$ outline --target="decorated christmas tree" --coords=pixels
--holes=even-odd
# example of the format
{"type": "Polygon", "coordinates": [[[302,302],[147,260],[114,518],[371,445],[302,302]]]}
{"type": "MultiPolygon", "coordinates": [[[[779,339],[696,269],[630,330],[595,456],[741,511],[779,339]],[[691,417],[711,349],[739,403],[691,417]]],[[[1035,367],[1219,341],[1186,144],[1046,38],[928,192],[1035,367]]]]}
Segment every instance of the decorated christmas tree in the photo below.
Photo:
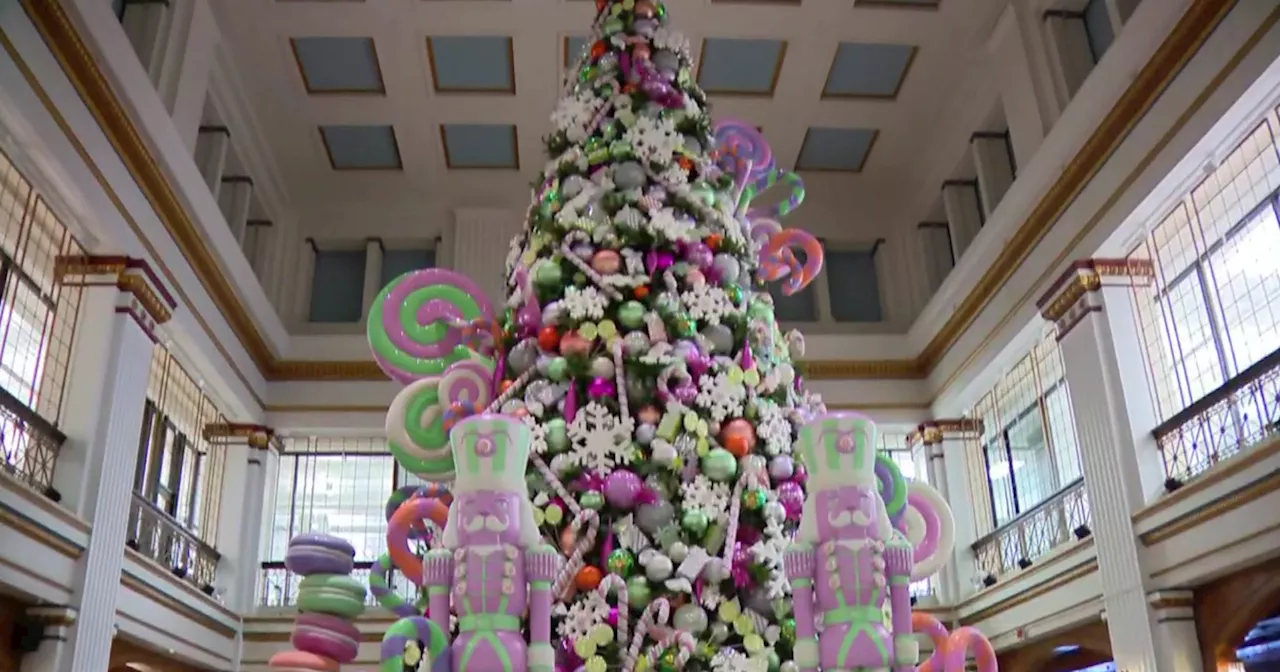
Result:
{"type": "Polygon", "coordinates": [[[706,97],[694,81],[688,41],[669,28],[665,7],[654,0],[597,0],[593,36],[565,82],[546,143],[549,161],[534,186],[532,204],[505,263],[506,305],[501,310],[467,277],[441,268],[416,271],[397,278],[380,293],[367,325],[374,357],[389,376],[405,385],[387,412],[388,447],[401,466],[430,485],[405,487],[388,502],[388,548],[369,583],[380,603],[400,616],[382,643],[382,672],[614,672],[785,672],[856,669],[914,669],[918,656],[913,627],[934,639],[935,654],[925,668],[959,672],[975,645],[982,670],[995,670],[991,645],[969,628],[950,633],[925,614],[911,614],[907,584],[935,573],[955,542],[947,503],[928,484],[906,481],[891,459],[876,452],[875,424],[857,414],[827,413],[819,398],[804,391],[798,365],[804,346],[799,333],[781,333],[765,283],[781,281],[786,295],[804,288],[822,269],[822,248],[811,235],[779,224],[805,197],[799,178],[778,169],[758,128],[709,117],[706,97]],[[393,566],[424,590],[413,605],[389,588],[393,566]]]}

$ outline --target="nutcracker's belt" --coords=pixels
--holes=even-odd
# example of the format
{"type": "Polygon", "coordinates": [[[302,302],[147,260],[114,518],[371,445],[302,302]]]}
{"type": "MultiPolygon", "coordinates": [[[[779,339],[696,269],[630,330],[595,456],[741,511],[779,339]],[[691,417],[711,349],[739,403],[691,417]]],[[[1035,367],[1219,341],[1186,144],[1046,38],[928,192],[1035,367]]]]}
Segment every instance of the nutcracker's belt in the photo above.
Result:
{"type": "Polygon", "coordinates": [[[853,605],[840,607],[826,611],[823,616],[823,626],[851,623],[852,627],[842,639],[837,661],[839,668],[848,668],[847,659],[853,644],[861,634],[866,633],[880,655],[883,666],[888,667],[890,657],[886,644],[875,633],[873,626],[884,623],[884,613],[882,608],[868,605],[853,605]]]}
{"type": "Polygon", "coordinates": [[[883,608],[867,605],[854,605],[834,608],[823,613],[823,625],[830,625],[859,622],[868,622],[879,623],[884,621],[883,608]]]}
{"type": "Polygon", "coordinates": [[[482,631],[520,631],[521,623],[518,617],[508,614],[470,614],[459,617],[459,633],[482,631]]]}

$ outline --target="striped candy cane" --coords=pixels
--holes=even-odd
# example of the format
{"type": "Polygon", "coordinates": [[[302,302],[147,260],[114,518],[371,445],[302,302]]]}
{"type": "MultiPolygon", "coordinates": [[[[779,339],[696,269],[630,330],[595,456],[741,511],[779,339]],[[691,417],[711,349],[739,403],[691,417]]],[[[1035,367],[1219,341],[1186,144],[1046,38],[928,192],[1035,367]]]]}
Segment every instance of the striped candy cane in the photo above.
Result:
{"type": "Polygon", "coordinates": [[[569,583],[585,563],[583,558],[587,550],[593,545],[599,530],[600,523],[598,514],[590,509],[581,511],[571,524],[571,529],[577,533],[585,522],[588,526],[587,534],[578,538],[574,550],[569,559],[563,566],[559,575],[553,587],[553,594],[563,596],[569,583]]]}
{"type": "Polygon", "coordinates": [[[607,600],[608,594],[611,587],[617,590],[618,596],[618,610],[617,641],[620,646],[626,644],[629,627],[629,595],[625,580],[617,574],[611,573],[603,578],[597,589],[601,598],[607,600]]]}
{"type": "Polygon", "coordinates": [[[665,598],[658,598],[650,603],[644,610],[637,624],[637,628],[632,638],[631,644],[624,657],[622,668],[623,672],[634,672],[638,656],[644,640],[650,628],[656,624],[665,624],[670,616],[670,602],[665,598]]]}
{"type": "Polygon", "coordinates": [[[651,668],[655,667],[658,660],[665,651],[672,646],[679,645],[681,650],[676,659],[676,667],[683,667],[692,656],[697,642],[689,632],[681,630],[671,630],[660,642],[649,649],[646,656],[651,668]]]}

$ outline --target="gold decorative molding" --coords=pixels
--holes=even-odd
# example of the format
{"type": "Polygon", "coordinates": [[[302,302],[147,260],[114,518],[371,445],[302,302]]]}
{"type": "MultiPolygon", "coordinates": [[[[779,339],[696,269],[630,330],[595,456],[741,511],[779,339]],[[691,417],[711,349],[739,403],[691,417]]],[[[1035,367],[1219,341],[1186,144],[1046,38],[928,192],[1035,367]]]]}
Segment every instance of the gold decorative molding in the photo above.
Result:
{"type": "Polygon", "coordinates": [[[918,443],[928,446],[941,443],[948,438],[962,438],[969,435],[980,435],[983,430],[983,423],[981,419],[975,418],[957,418],[953,419],[934,419],[918,425],[916,429],[907,436],[907,445],[913,447],[918,443]]]}
{"type": "MultiPolygon", "coordinates": [[[[931,373],[1086,186],[1227,14],[1237,0],[1193,0],[1169,35],[1010,240],[988,270],[915,360],[825,362],[808,375],[811,380],[845,379],[922,378],[931,373]]],[[[200,234],[200,230],[186,209],[126,110],[60,0],[21,0],[22,6],[189,263],[193,271],[267,381],[383,380],[372,362],[306,362],[277,359],[200,234]]],[[[213,336],[207,324],[197,315],[203,327],[213,336]]]]}
{"type": "Polygon", "coordinates": [[[271,447],[276,440],[277,436],[274,428],[259,424],[247,423],[219,422],[206,425],[203,432],[205,438],[216,442],[227,442],[231,439],[244,439],[246,444],[252,448],[259,450],[265,450],[271,447]]]}
{"type": "Polygon", "coordinates": [[[1036,305],[1043,318],[1059,325],[1070,313],[1080,300],[1090,293],[1096,292],[1113,280],[1128,284],[1140,284],[1148,282],[1154,277],[1154,266],[1150,260],[1124,259],[1086,259],[1074,262],[1048,289],[1036,305]]]}
{"type": "Polygon", "coordinates": [[[874,380],[897,379],[909,380],[926,378],[927,373],[918,367],[918,361],[913,359],[899,359],[895,360],[809,360],[800,362],[807,380],[874,380]]]}
{"type": "Polygon", "coordinates": [[[145,260],[126,256],[80,255],[57,256],[54,266],[55,281],[66,286],[79,287],[112,286],[131,297],[133,302],[144,314],[136,317],[144,317],[155,324],[163,324],[171,319],[173,309],[177,307],[177,302],[164,286],[145,260]]]}

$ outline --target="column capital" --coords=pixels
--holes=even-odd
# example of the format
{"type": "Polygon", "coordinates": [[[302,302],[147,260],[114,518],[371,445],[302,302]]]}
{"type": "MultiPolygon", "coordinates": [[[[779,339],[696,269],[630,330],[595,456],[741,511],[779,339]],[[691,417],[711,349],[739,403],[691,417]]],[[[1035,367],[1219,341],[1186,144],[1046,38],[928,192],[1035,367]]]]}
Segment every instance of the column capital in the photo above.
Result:
{"type": "Polygon", "coordinates": [[[1186,589],[1177,589],[1173,590],[1160,590],[1147,593],[1147,602],[1158,615],[1164,612],[1175,612],[1179,610],[1191,611],[1194,606],[1194,591],[1186,589]]]}
{"type": "Polygon", "coordinates": [[[1148,260],[1114,258],[1078,259],[1053,283],[1037,302],[1037,307],[1043,318],[1055,324],[1059,341],[1089,313],[1102,311],[1102,305],[1096,295],[1105,286],[1130,286],[1149,283],[1154,275],[1153,263],[1148,260]]]}
{"type": "Polygon", "coordinates": [[[918,443],[926,446],[939,444],[948,439],[955,439],[966,438],[970,435],[977,435],[983,432],[983,423],[981,419],[975,418],[955,418],[953,419],[933,419],[920,424],[915,431],[908,435],[907,441],[908,445],[913,447],[918,443]]]}
{"type": "Polygon", "coordinates": [[[146,260],[122,255],[64,255],[56,258],[54,270],[55,280],[64,286],[79,287],[114,286],[121,292],[116,312],[130,315],[154,341],[156,327],[169,321],[178,304],[146,260]]]}
{"type": "Polygon", "coordinates": [[[205,438],[214,442],[228,444],[241,442],[256,450],[266,450],[274,447],[278,449],[279,440],[274,428],[259,424],[247,423],[220,422],[206,425],[203,430],[205,438]]]}
{"type": "Polygon", "coordinates": [[[32,620],[37,621],[47,626],[70,626],[76,622],[79,612],[76,607],[68,605],[38,605],[29,607],[25,611],[25,615],[32,620]]]}

